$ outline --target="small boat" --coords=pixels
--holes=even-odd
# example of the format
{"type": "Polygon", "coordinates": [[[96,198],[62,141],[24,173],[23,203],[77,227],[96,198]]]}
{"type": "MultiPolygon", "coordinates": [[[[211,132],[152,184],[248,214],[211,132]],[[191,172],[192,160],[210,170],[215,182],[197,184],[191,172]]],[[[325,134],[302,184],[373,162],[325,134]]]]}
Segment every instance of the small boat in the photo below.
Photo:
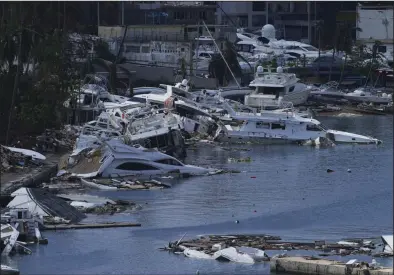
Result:
{"type": "Polygon", "coordinates": [[[257,262],[263,261],[264,259],[268,259],[264,251],[255,248],[245,247],[227,247],[229,248],[222,249],[214,253],[213,258],[219,261],[229,261],[239,263],[253,264],[257,262]]]}
{"type": "Polygon", "coordinates": [[[115,186],[111,186],[102,184],[95,183],[97,182],[87,180],[83,178],[81,178],[81,183],[90,188],[102,190],[116,190],[119,188],[115,186]]]}
{"type": "Polygon", "coordinates": [[[213,259],[213,256],[212,256],[201,251],[198,251],[193,249],[185,248],[183,252],[186,257],[200,259],[213,259]]]}
{"type": "Polygon", "coordinates": [[[20,273],[20,271],[18,269],[14,268],[11,267],[3,264],[1,264],[1,274],[4,275],[19,275],[20,273]]]}
{"type": "Polygon", "coordinates": [[[46,157],[43,155],[35,151],[26,149],[12,147],[2,146],[5,148],[13,152],[20,153],[24,155],[29,156],[36,160],[42,160],[40,161],[46,160],[46,157]]]}
{"type": "Polygon", "coordinates": [[[392,96],[393,95],[384,93],[381,95],[375,94],[370,91],[369,90],[368,92],[366,88],[359,88],[352,92],[344,95],[344,98],[351,102],[356,103],[365,103],[382,104],[386,105],[392,102],[392,96]]]}

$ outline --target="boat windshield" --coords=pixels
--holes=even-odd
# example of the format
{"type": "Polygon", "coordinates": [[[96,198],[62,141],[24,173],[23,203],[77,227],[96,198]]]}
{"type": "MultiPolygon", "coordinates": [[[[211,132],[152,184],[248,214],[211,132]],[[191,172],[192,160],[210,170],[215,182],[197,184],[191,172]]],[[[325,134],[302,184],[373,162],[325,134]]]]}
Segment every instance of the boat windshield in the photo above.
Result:
{"type": "Polygon", "coordinates": [[[318,128],[319,126],[322,130],[327,131],[328,129],[326,126],[321,123],[319,125],[318,123],[318,128]]]}
{"type": "Polygon", "coordinates": [[[308,51],[318,51],[318,49],[312,46],[303,46],[302,48],[306,49],[308,51]]]}

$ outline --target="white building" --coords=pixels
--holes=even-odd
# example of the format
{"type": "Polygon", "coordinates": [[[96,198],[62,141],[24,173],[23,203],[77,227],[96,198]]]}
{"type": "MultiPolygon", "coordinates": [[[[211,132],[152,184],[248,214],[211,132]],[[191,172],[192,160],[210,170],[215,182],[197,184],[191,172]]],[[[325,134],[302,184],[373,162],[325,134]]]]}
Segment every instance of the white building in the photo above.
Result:
{"type": "Polygon", "coordinates": [[[231,25],[235,24],[239,28],[258,29],[267,24],[271,24],[275,26],[276,32],[276,37],[281,38],[295,40],[299,40],[308,38],[308,23],[307,16],[309,12],[311,16],[311,19],[310,25],[314,27],[316,18],[316,3],[312,6],[305,1],[293,2],[295,1],[235,1],[229,1],[225,2],[216,2],[220,6],[216,8],[217,23],[220,24],[231,25]]]}
{"type": "Polygon", "coordinates": [[[383,44],[378,47],[377,51],[385,56],[389,61],[393,62],[393,6],[363,6],[359,5],[357,9],[358,16],[357,27],[363,31],[357,32],[357,41],[363,43],[372,50],[375,41],[379,41],[383,44]]]}

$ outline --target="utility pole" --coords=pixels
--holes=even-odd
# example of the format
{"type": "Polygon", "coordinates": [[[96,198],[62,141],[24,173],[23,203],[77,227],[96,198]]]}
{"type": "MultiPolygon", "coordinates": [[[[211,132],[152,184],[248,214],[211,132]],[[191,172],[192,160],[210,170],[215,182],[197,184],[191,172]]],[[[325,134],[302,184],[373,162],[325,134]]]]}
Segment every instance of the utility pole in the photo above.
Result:
{"type": "Polygon", "coordinates": [[[98,0],[97,5],[97,25],[99,28],[100,24],[100,3],[98,0]]]}
{"type": "Polygon", "coordinates": [[[267,0],[265,3],[266,17],[266,24],[270,23],[269,22],[269,4],[267,0]]]}
{"type": "Polygon", "coordinates": [[[121,4],[121,25],[124,26],[124,1],[122,1],[121,4]]]}
{"type": "Polygon", "coordinates": [[[308,22],[308,41],[310,42],[308,42],[310,45],[311,41],[311,23],[310,8],[310,1],[307,1],[307,6],[308,22]]]}

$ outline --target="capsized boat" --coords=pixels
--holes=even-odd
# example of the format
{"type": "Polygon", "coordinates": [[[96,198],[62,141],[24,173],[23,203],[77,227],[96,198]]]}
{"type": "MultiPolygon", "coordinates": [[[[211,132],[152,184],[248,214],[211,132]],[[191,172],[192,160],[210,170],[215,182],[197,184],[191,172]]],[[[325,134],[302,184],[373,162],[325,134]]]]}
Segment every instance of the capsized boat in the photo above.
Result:
{"type": "Polygon", "coordinates": [[[229,247],[220,250],[214,253],[213,258],[219,261],[228,261],[240,263],[252,264],[263,261],[263,260],[268,258],[263,250],[247,247],[229,247]]]}

